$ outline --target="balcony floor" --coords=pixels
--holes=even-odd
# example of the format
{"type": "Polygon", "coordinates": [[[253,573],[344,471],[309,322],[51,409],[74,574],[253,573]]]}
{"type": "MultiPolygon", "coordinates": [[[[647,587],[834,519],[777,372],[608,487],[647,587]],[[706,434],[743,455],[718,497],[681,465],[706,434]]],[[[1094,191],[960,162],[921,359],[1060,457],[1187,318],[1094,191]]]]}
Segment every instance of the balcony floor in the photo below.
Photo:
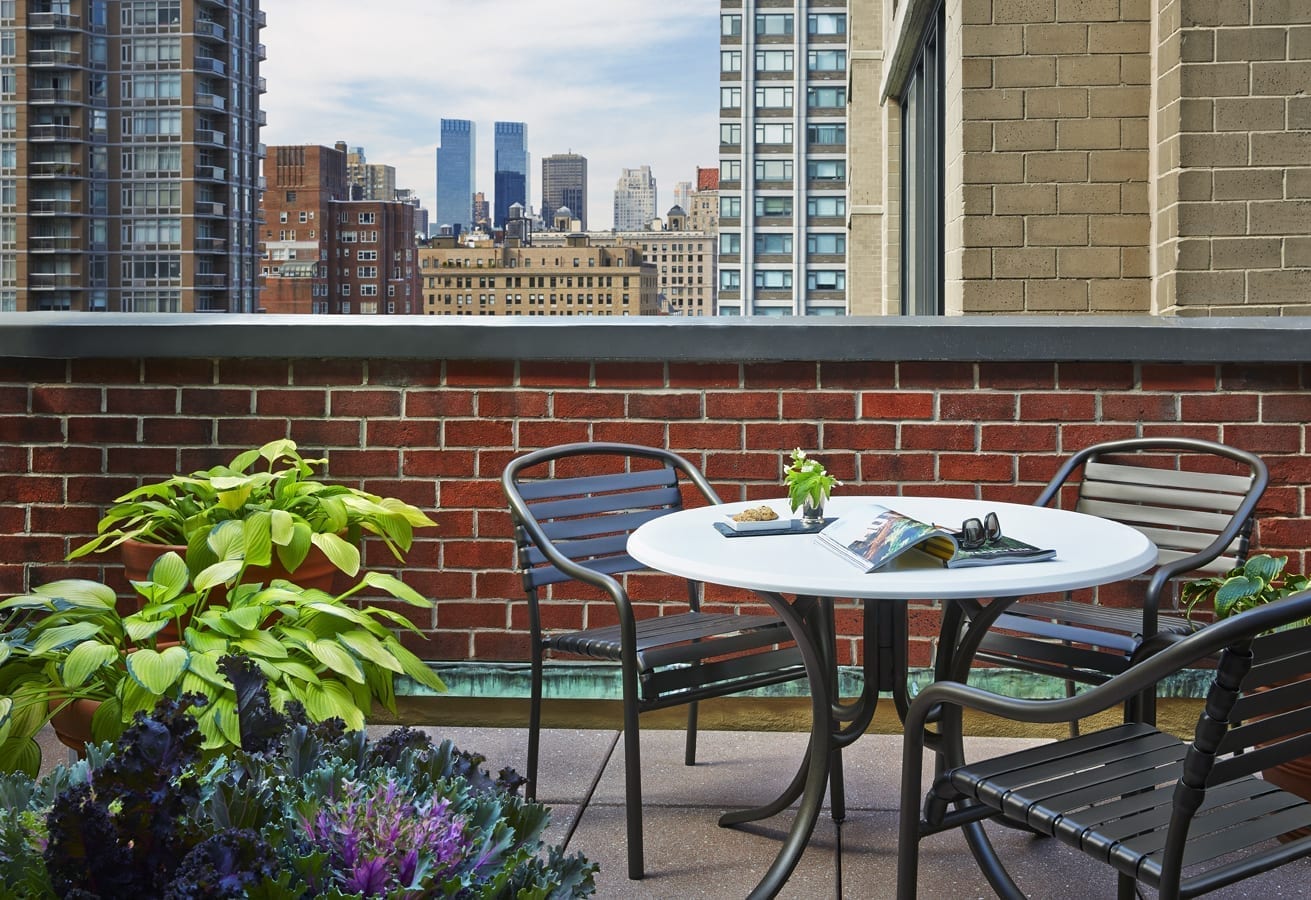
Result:
{"type": "MultiPolygon", "coordinates": [[[[697,767],[682,766],[682,731],[648,729],[642,736],[647,877],[639,882],[626,879],[622,743],[618,731],[554,729],[543,732],[539,798],[554,810],[545,838],[553,844],[564,840],[577,819],[568,849],[582,852],[601,867],[596,879],[598,898],[742,898],[770,864],[790,821],[790,813],[745,829],[720,829],[715,822],[725,810],[770,800],[776,787],[790,777],[805,748],[805,733],[701,731],[697,767]]],[[[869,733],[844,753],[849,816],[843,827],[843,898],[892,898],[895,884],[900,736],[869,733]]],[[[997,847],[1022,888],[1033,898],[1115,898],[1115,880],[1109,871],[1054,841],[1037,839],[1005,828],[989,827],[997,847]]],[[[945,833],[922,844],[920,896],[926,898],[985,898],[994,896],[976,868],[959,833],[945,833]]],[[[522,772],[526,767],[525,728],[424,727],[435,740],[450,738],[458,747],[487,756],[485,767],[493,772],[508,765],[522,772]]],[[[834,825],[825,812],[798,867],[780,897],[808,900],[835,897],[834,825]]],[[[1220,898],[1311,898],[1311,860],[1304,860],[1209,896],[1220,898]]],[[[1032,739],[967,737],[967,756],[972,759],[1001,753],[1037,742],[1032,739]]],[[[63,749],[48,730],[42,736],[46,762],[63,758],[63,749]]]]}

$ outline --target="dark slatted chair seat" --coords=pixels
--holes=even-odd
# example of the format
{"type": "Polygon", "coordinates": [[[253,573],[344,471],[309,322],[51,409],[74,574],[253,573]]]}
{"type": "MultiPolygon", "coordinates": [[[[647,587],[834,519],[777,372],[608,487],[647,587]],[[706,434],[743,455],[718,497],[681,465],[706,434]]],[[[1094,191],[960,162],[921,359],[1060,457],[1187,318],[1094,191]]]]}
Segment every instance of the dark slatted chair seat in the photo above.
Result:
{"type": "Polygon", "coordinates": [[[701,611],[698,585],[685,581],[685,597],[661,600],[662,616],[636,618],[623,578],[644,567],[627,553],[627,537],[644,523],[682,509],[684,485],[710,503],[721,502],[701,473],[682,457],[662,449],[623,444],[587,443],[546,448],[511,460],[502,479],[514,522],[519,565],[528,599],[532,657],[527,796],[535,797],[542,697],[543,656],[547,650],[618,662],[623,676],[626,800],[630,878],[643,877],[638,713],[687,703],[689,711],[685,763],[695,763],[697,701],[806,677],[801,655],[782,620],[775,616],[701,611]],[[586,584],[610,596],[617,624],[551,633],[542,627],[541,610],[552,586],[570,582],[586,584]]]}
{"type": "MultiPolygon", "coordinates": [[[[938,682],[922,691],[908,713],[903,771],[898,898],[914,899],[920,841],[929,835],[995,818],[1049,836],[1110,866],[1117,875],[1119,898],[1135,898],[1138,884],[1154,888],[1164,898],[1191,897],[1212,891],[1311,854],[1311,801],[1257,774],[1311,754],[1311,593],[1307,591],[1219,622],[1184,638],[1079,696],[1051,701],[1019,701],[953,682],[938,682]],[[942,764],[922,807],[917,802],[925,743],[924,722],[955,705],[1018,721],[1053,723],[1107,709],[1173,673],[1205,660],[1214,663],[1213,680],[1191,741],[1183,741],[1144,722],[1133,722],[986,760],[961,764],[952,748],[938,746],[942,764]]],[[[985,864],[982,870],[999,896],[1019,896],[1019,889],[1000,866],[985,864]]]]}

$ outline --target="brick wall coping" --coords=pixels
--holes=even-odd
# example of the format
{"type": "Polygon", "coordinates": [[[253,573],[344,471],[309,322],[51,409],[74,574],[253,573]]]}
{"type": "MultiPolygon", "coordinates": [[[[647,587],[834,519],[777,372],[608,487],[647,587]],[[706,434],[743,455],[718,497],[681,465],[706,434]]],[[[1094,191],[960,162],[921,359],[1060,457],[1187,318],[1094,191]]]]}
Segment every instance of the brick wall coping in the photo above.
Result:
{"type": "Polygon", "coordinates": [[[1172,317],[855,317],[830,319],[510,317],[481,318],[72,313],[0,313],[0,354],[12,358],[302,358],[679,361],[1106,361],[1221,363],[1232,362],[1305,362],[1311,317],[1176,318],[1172,317]]]}

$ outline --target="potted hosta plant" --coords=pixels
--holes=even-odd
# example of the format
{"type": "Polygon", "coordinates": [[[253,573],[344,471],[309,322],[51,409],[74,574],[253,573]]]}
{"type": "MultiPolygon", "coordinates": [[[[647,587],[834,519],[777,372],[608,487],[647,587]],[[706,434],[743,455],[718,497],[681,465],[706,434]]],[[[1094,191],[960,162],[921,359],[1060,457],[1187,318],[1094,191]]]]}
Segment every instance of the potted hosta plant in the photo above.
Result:
{"type": "MultiPolygon", "coordinates": [[[[235,689],[219,671],[218,660],[230,653],[245,653],[267,677],[274,704],[280,709],[293,700],[302,704],[314,721],[340,717],[350,728],[361,728],[375,701],[395,713],[395,679],[404,675],[435,690],[445,689],[438,677],[397,639],[391,628],[418,631],[408,619],[387,607],[355,603],[363,591],[377,592],[425,610],[433,604],[393,576],[369,571],[340,595],[278,579],[268,584],[245,581],[247,534],[240,521],[228,521],[208,532],[209,551],[219,560],[193,576],[180,556],[169,551],[155,561],[145,579],[132,584],[141,599],[141,609],[125,615],[118,607],[113,589],[99,582],[76,579],[58,581],[0,603],[0,614],[7,616],[0,639],[0,770],[36,771],[41,755],[33,736],[48,721],[75,708],[90,708],[89,736],[98,742],[118,736],[137,712],[150,710],[159,697],[195,693],[209,701],[196,712],[206,748],[238,745],[235,689]],[[164,632],[171,624],[174,640],[164,632]]],[[[71,745],[81,744],[86,735],[64,738],[71,745]]]]}
{"type": "Polygon", "coordinates": [[[448,740],[435,746],[422,732],[401,728],[373,741],[333,719],[317,724],[294,702],[282,714],[272,707],[258,668],[240,657],[225,657],[220,672],[237,688],[240,744],[207,754],[195,707],[206,701],[191,694],[161,700],[148,717],[142,716],[113,744],[92,745],[85,760],[53,771],[38,782],[19,772],[0,776],[0,878],[9,897],[360,897],[575,898],[593,894],[595,865],[541,841],[551,810],[518,796],[523,780],[507,768],[496,778],[480,768],[484,758],[457,750],[448,740]]]}
{"type": "Polygon", "coordinates": [[[803,522],[810,524],[823,522],[824,506],[834,487],[841,483],[830,475],[819,461],[810,457],[799,447],[792,451],[790,464],[784,467],[784,480],[787,487],[790,506],[793,512],[801,508],[803,522]]]}
{"type": "Polygon", "coordinates": [[[328,588],[334,569],[355,577],[360,567],[360,538],[369,534],[379,539],[400,562],[412,546],[414,528],[436,524],[414,505],[347,486],[320,481],[328,460],[303,458],[294,441],[281,439],[241,453],[228,464],[147,484],[122,495],[99,522],[96,536],[69,553],[69,560],[118,547],[122,549],[130,580],[140,578],[163,546],[181,553],[194,574],[216,562],[205,536],[222,523],[239,520],[249,532],[247,564],[254,567],[251,574],[263,580],[297,574],[306,582],[302,569],[313,550],[320,561],[316,574],[328,573],[314,585],[328,588]],[[258,568],[272,565],[281,567],[269,572],[258,568]]]}
{"type": "MultiPolygon", "coordinates": [[[[1190,619],[1199,606],[1210,606],[1216,619],[1227,618],[1264,604],[1272,603],[1311,586],[1311,579],[1306,574],[1285,572],[1289,557],[1258,554],[1247,559],[1244,564],[1221,575],[1194,580],[1183,585],[1181,598],[1190,619]]],[[[1302,757],[1262,771],[1266,780],[1304,798],[1311,799],[1311,757],[1302,757]]],[[[1294,623],[1290,628],[1304,623],[1294,623]]]]}

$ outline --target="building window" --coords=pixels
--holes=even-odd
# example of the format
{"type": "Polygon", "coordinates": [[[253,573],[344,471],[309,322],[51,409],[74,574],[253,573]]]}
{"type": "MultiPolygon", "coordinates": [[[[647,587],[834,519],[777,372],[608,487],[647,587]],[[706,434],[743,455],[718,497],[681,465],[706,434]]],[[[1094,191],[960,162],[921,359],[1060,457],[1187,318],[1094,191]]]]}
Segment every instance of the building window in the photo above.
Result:
{"type": "Polygon", "coordinates": [[[741,143],[741,123],[721,123],[720,144],[736,145],[741,143]]]}
{"type": "Polygon", "coordinates": [[[793,273],[788,270],[766,270],[756,269],[754,276],[754,284],[757,289],[774,290],[790,290],[793,285],[793,273]]]}
{"type": "Polygon", "coordinates": [[[845,254],[845,234],[812,234],[807,236],[807,252],[811,255],[836,255],[845,254]]]}
{"type": "Polygon", "coordinates": [[[900,103],[902,114],[902,219],[901,223],[902,265],[902,313],[908,315],[944,315],[943,219],[944,73],[940,37],[945,29],[944,8],[941,2],[927,26],[900,103]]]}
{"type": "Polygon", "coordinates": [[[739,254],[741,235],[737,233],[730,232],[720,233],[719,240],[720,240],[719,251],[722,254],[739,254]]]}
{"type": "Polygon", "coordinates": [[[846,33],[846,15],[834,13],[816,13],[808,15],[808,35],[840,35],[846,33]]]}
{"type": "Polygon", "coordinates": [[[846,201],[844,197],[812,197],[807,199],[807,215],[811,217],[844,217],[846,213],[846,201]]]}
{"type": "Polygon", "coordinates": [[[846,72],[846,50],[808,50],[808,71],[813,72],[846,72]]]}
{"type": "Polygon", "coordinates": [[[762,49],[755,52],[755,67],[757,72],[791,72],[793,68],[793,58],[794,54],[792,50],[778,50],[762,49]]]}
{"type": "Polygon", "coordinates": [[[741,71],[741,51],[721,51],[721,71],[733,73],[741,71]]]}
{"type": "Polygon", "coordinates": [[[793,250],[793,236],[789,234],[780,234],[767,233],[755,235],[755,254],[791,254],[793,250]]]}
{"type": "Polygon", "coordinates": [[[807,289],[811,291],[845,291],[845,272],[830,270],[814,270],[807,272],[807,289]]]}
{"type": "Polygon", "coordinates": [[[845,160],[809,160],[807,164],[807,179],[813,181],[845,181],[845,160]]]}
{"type": "Polygon", "coordinates": [[[764,122],[755,124],[755,140],[757,144],[791,144],[793,139],[793,123],[774,123],[764,122]]]}
{"type": "Polygon", "coordinates": [[[846,125],[841,123],[832,124],[812,124],[807,126],[807,143],[817,145],[844,146],[846,142],[846,125]]]}
{"type": "Polygon", "coordinates": [[[725,181],[741,181],[741,160],[721,160],[720,173],[721,179],[725,181]]]}
{"type": "Polygon", "coordinates": [[[792,198],[781,196],[756,196],[755,201],[755,217],[789,217],[793,214],[792,198]]]}
{"type": "Polygon", "coordinates": [[[721,87],[721,108],[730,109],[737,109],[741,107],[741,100],[742,92],[740,87],[721,87]]]}
{"type": "Polygon", "coordinates": [[[755,35],[760,36],[791,36],[793,32],[793,26],[794,18],[792,14],[757,14],[755,18],[755,35]]]}
{"type": "Polygon", "coordinates": [[[375,213],[371,212],[360,212],[358,218],[359,224],[375,224],[375,213]]]}
{"type": "Polygon", "coordinates": [[[790,109],[793,104],[794,91],[792,87],[767,86],[755,87],[755,106],[760,109],[790,109]]]}
{"type": "Polygon", "coordinates": [[[739,218],[741,214],[741,198],[736,196],[721,196],[719,199],[719,214],[721,218],[739,218]]]}
{"type": "Polygon", "coordinates": [[[720,271],[720,289],[733,291],[740,290],[740,270],[725,269],[720,271]]]}
{"type": "Polygon", "coordinates": [[[742,18],[740,14],[726,14],[721,16],[721,35],[731,37],[740,37],[742,32],[742,18]]]}
{"type": "Polygon", "coordinates": [[[762,182],[787,182],[792,180],[793,174],[793,159],[756,159],[755,164],[755,180],[762,182]]]}

